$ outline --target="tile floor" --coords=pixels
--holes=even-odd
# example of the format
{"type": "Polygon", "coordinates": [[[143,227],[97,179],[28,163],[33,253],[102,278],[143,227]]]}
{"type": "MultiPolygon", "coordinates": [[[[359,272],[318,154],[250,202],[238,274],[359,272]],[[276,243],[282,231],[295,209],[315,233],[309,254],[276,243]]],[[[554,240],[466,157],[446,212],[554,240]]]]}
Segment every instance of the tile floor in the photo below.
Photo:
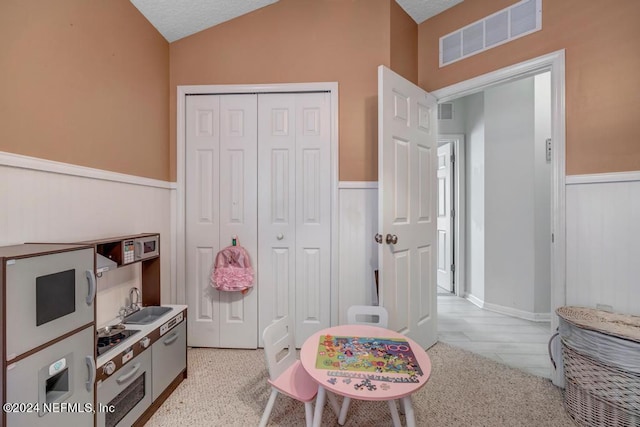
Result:
{"type": "Polygon", "coordinates": [[[515,368],[521,369],[532,374],[546,378],[550,378],[550,364],[547,347],[551,332],[549,322],[534,322],[508,316],[479,308],[467,300],[451,295],[438,294],[438,336],[440,341],[455,346],[459,347],[515,368]]]}

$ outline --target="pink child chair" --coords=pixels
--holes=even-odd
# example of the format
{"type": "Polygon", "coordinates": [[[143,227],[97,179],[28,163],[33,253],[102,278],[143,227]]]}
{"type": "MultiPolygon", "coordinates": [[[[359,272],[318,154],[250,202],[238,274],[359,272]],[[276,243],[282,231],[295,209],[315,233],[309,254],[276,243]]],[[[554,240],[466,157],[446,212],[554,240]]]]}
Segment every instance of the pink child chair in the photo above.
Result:
{"type": "Polygon", "coordinates": [[[306,426],[311,427],[313,419],[313,402],[318,390],[318,385],[307,373],[297,358],[293,328],[289,316],[285,316],[268,326],[263,333],[264,348],[269,374],[268,383],[272,386],[272,391],[260,422],[259,427],[266,427],[278,393],[282,393],[292,398],[305,403],[305,410],[306,426]]]}

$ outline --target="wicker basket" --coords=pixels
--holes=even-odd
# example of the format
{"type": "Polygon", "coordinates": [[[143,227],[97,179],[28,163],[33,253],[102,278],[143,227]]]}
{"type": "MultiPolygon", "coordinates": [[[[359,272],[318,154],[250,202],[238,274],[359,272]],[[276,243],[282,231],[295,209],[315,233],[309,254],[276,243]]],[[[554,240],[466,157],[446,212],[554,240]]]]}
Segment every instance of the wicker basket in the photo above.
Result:
{"type": "Polygon", "coordinates": [[[640,425],[640,417],[617,408],[609,403],[595,397],[568,379],[565,384],[565,408],[572,419],[578,424],[582,426],[633,427],[640,425]]]}
{"type": "Polygon", "coordinates": [[[563,354],[565,374],[565,393],[564,400],[566,409],[569,414],[578,424],[588,426],[640,426],[640,376],[613,367],[585,356],[563,343],[563,354]]]}
{"type": "MultiPolygon", "coordinates": [[[[566,334],[562,339],[562,346],[565,380],[565,388],[564,401],[567,412],[580,426],[609,426],[640,427],[640,371],[636,370],[635,362],[621,366],[616,363],[620,358],[613,357],[607,345],[595,345],[593,349],[585,347],[578,334],[573,334],[574,328],[585,329],[603,334],[603,343],[611,344],[610,336],[616,336],[614,344],[625,346],[623,354],[629,351],[636,352],[639,345],[635,338],[625,334],[627,325],[621,329],[619,322],[611,322],[612,327],[618,329],[612,334],[608,334],[608,320],[603,322],[597,310],[593,310],[593,314],[598,317],[597,328],[589,327],[594,325],[585,324],[582,319],[577,320],[571,316],[577,312],[583,317],[585,313],[584,309],[576,311],[574,307],[567,310],[557,309],[561,319],[569,323],[572,330],[565,329],[566,334]]],[[[591,332],[590,340],[596,339],[591,332]]],[[[631,328],[634,336],[635,325],[631,328]]]]}

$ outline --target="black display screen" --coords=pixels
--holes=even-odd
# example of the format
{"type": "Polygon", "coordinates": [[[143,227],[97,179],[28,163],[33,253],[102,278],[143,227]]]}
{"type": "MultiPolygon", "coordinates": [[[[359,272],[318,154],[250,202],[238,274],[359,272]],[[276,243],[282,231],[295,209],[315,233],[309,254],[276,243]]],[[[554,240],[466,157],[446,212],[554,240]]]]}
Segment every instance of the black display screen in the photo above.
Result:
{"type": "Polygon", "coordinates": [[[155,240],[151,240],[153,241],[145,241],[143,245],[144,247],[144,254],[146,254],[154,252],[156,249],[156,244],[155,240]]]}
{"type": "Polygon", "coordinates": [[[69,314],[75,312],[75,268],[67,271],[41,276],[36,278],[36,327],[69,314]]]}

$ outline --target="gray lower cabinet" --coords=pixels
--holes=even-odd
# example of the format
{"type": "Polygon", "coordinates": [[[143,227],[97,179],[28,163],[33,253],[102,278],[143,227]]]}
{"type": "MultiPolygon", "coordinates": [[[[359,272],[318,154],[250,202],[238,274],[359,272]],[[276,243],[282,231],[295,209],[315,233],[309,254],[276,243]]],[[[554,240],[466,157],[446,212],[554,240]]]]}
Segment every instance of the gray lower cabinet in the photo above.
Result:
{"type": "Polygon", "coordinates": [[[23,426],[35,427],[44,426],[48,427],[87,426],[94,426],[93,395],[95,374],[94,351],[94,327],[91,326],[65,339],[51,345],[31,355],[8,366],[6,373],[6,402],[23,405],[6,411],[6,427],[23,426]]]}
{"type": "Polygon", "coordinates": [[[164,335],[152,345],[152,396],[154,401],[158,398],[167,387],[186,367],[186,321],[183,322],[168,332],[164,335]]]}
{"type": "Polygon", "coordinates": [[[148,349],[131,360],[123,367],[97,387],[97,397],[99,408],[107,406],[108,410],[99,411],[97,417],[97,427],[131,426],[145,411],[152,404],[151,389],[151,351],[148,349]]]}

